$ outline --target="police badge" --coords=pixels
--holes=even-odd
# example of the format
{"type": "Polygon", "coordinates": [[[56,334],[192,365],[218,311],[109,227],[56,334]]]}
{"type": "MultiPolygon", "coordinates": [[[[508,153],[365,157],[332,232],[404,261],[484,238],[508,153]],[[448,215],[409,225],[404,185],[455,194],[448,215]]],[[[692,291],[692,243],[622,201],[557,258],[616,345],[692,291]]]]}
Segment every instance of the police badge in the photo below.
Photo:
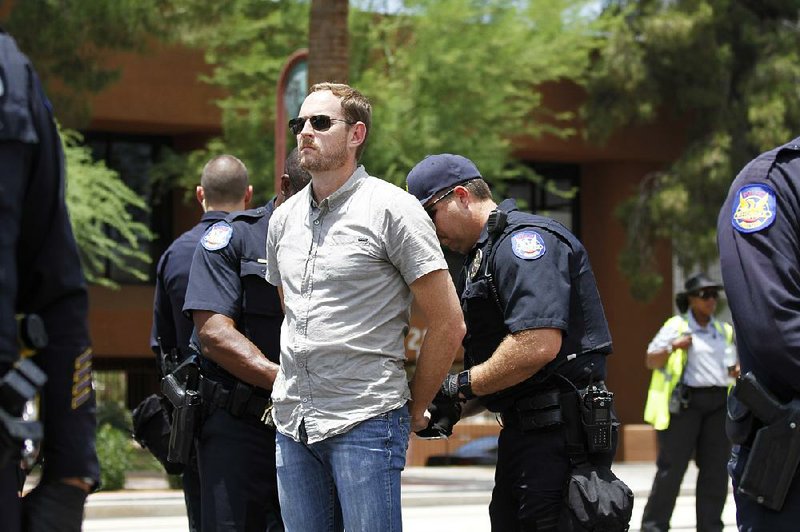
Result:
{"type": "Polygon", "coordinates": [[[482,249],[479,248],[476,252],[474,257],[469,267],[468,272],[468,276],[470,280],[474,278],[478,271],[480,267],[482,260],[482,249]]]}

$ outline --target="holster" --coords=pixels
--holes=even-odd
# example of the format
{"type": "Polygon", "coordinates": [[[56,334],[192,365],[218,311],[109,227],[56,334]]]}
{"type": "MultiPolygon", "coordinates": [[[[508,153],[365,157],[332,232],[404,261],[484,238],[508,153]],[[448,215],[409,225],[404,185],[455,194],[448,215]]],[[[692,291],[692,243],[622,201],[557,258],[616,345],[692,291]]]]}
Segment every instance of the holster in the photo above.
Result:
{"type": "Polygon", "coordinates": [[[254,387],[239,381],[232,388],[228,388],[222,384],[206,378],[201,381],[200,392],[206,412],[210,413],[214,408],[221,408],[227,411],[233,417],[263,424],[274,428],[274,422],[272,416],[272,402],[266,390],[254,387]]]}
{"type": "Polygon", "coordinates": [[[172,463],[185,464],[189,461],[192,451],[193,443],[200,429],[202,408],[201,397],[198,391],[201,378],[198,366],[195,357],[191,357],[182,363],[171,373],[165,376],[161,382],[161,391],[174,408],[171,424],[167,460],[172,463]]]}
{"type": "Polygon", "coordinates": [[[184,404],[175,409],[171,426],[167,460],[174,463],[186,464],[191,456],[193,443],[200,426],[201,414],[201,400],[197,390],[186,390],[184,404]]]}
{"type": "MultiPolygon", "coordinates": [[[[756,429],[749,454],[737,489],[759,503],[777,512],[782,508],[790,485],[800,463],[800,400],[796,399],[788,403],[782,404],[767,390],[760,385],[751,372],[738,380],[732,394],[764,425],[756,429]]],[[[739,415],[741,420],[746,416],[739,415]]]]}

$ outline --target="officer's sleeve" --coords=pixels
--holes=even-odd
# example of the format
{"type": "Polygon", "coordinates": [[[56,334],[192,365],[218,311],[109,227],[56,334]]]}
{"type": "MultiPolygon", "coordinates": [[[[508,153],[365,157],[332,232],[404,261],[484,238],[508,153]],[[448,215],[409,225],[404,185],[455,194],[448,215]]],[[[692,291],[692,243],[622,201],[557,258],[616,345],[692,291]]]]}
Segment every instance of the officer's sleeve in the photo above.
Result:
{"type": "Polygon", "coordinates": [[[648,345],[646,353],[651,353],[665,349],[670,349],[672,341],[678,338],[678,329],[672,320],[668,320],[659,330],[658,332],[648,345]]]}
{"type": "Polygon", "coordinates": [[[800,265],[798,261],[800,246],[800,200],[797,185],[800,180],[800,152],[787,150],[779,154],[775,163],[768,172],[758,171],[759,165],[750,163],[734,183],[718,220],[718,240],[725,291],[731,308],[741,353],[751,353],[755,368],[742,367],[744,371],[755,369],[758,374],[765,374],[782,381],[786,389],[800,390],[800,310],[800,265]],[[734,214],[740,203],[740,191],[749,186],[757,193],[773,194],[775,199],[774,214],[769,207],[769,203],[766,199],[759,204],[762,211],[750,224],[751,233],[741,230],[744,223],[734,223],[734,214]]]}
{"type": "Polygon", "coordinates": [[[541,228],[525,228],[512,233],[498,243],[492,267],[499,298],[505,310],[504,321],[510,332],[541,328],[554,328],[566,331],[569,321],[571,278],[569,262],[570,248],[551,233],[541,228]]]}
{"type": "Polygon", "coordinates": [[[202,310],[222,314],[234,320],[238,319],[241,309],[242,295],[243,295],[239,270],[239,254],[237,250],[241,241],[234,231],[232,238],[225,247],[215,250],[207,250],[202,242],[195,248],[183,310],[189,317],[192,310],[202,310]]]}
{"type": "Polygon", "coordinates": [[[153,319],[150,343],[151,348],[157,355],[159,352],[159,346],[158,341],[160,338],[162,346],[171,347],[177,346],[177,341],[176,332],[174,329],[174,320],[172,306],[166,290],[164,275],[170,256],[169,249],[162,256],[158,264],[157,269],[153,311],[153,319]]]}
{"type": "Polygon", "coordinates": [[[392,203],[383,211],[386,217],[383,226],[382,234],[384,241],[384,249],[390,262],[396,267],[408,285],[432,271],[448,269],[433,223],[416,198],[404,191],[398,189],[398,193],[391,198],[392,203]]]}

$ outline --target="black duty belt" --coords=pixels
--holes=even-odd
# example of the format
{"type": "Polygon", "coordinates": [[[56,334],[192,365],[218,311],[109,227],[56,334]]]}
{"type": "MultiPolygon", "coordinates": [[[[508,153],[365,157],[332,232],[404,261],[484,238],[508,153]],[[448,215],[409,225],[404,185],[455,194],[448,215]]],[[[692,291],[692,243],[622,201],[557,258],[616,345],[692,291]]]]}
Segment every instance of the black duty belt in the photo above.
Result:
{"type": "Polygon", "coordinates": [[[561,393],[558,389],[554,389],[517,399],[513,405],[501,413],[503,427],[518,428],[524,431],[540,429],[563,423],[560,397],[561,393]]]}
{"type": "Polygon", "coordinates": [[[200,381],[200,394],[204,403],[211,406],[224,409],[234,417],[239,418],[254,418],[266,423],[272,404],[271,398],[260,395],[254,391],[259,389],[238,381],[231,390],[220,383],[205,378],[200,381]]]}

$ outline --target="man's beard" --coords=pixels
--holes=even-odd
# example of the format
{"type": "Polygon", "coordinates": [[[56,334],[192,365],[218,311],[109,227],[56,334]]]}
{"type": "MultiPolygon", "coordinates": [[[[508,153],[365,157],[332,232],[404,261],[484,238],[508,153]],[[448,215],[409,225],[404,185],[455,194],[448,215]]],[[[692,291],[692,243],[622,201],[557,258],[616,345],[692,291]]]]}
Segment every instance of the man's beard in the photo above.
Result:
{"type": "Polygon", "coordinates": [[[312,150],[310,158],[306,153],[301,153],[300,167],[310,173],[319,172],[326,172],[340,168],[345,165],[348,156],[346,144],[343,142],[337,146],[332,147],[331,153],[322,155],[319,150],[312,150]]]}

